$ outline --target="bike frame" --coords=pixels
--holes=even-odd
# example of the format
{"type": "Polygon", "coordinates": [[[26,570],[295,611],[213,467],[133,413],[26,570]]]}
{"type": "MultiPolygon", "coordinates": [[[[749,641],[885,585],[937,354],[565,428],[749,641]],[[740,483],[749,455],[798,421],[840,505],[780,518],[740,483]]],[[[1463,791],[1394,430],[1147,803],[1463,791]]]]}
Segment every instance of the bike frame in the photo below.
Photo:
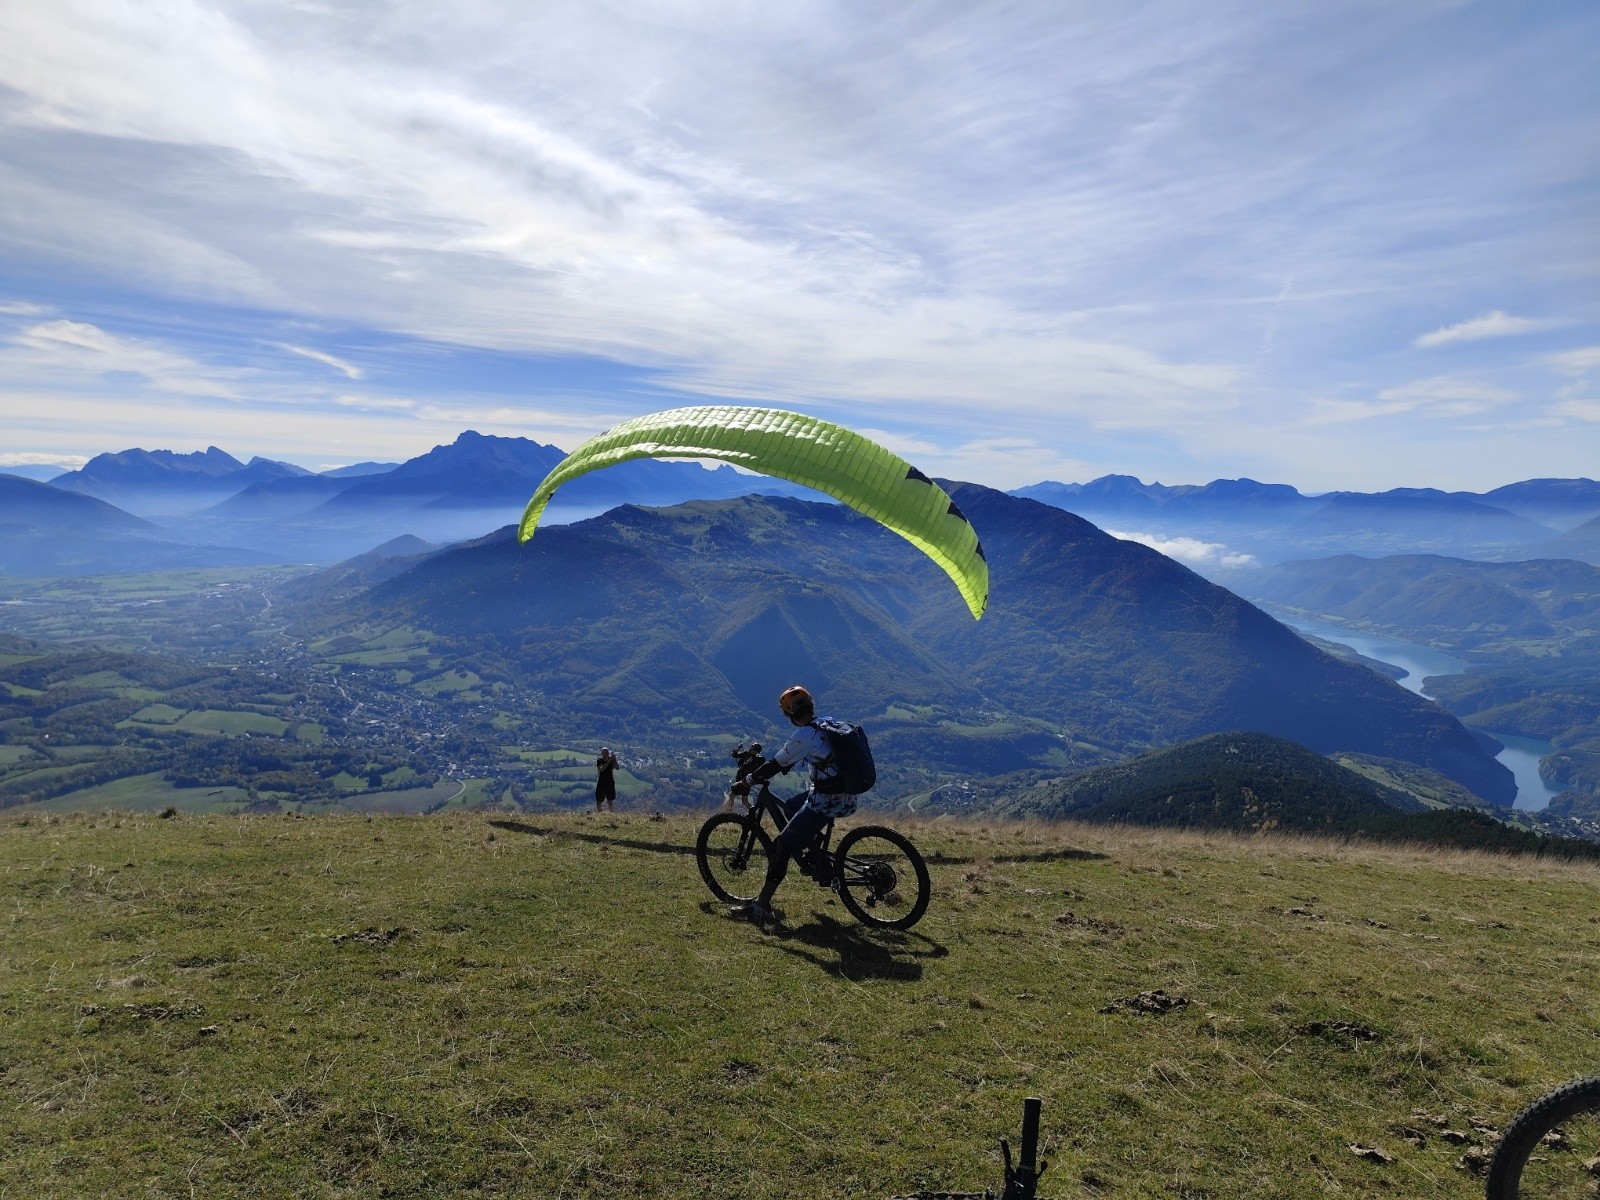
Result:
{"type": "MultiPolygon", "coordinates": [[[[749,803],[748,815],[758,827],[764,817],[770,817],[776,835],[780,835],[787,820],[782,807],[783,801],[763,782],[754,801],[749,803]]],[[[813,847],[831,856],[831,839],[835,821],[829,819],[819,832],[813,847]]]]}

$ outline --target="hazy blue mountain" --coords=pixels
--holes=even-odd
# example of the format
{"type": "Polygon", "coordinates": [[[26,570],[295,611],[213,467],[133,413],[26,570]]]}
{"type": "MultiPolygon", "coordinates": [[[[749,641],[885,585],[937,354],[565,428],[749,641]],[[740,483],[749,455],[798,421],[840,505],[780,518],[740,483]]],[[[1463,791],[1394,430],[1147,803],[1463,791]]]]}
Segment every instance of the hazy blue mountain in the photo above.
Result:
{"type": "Polygon", "coordinates": [[[1600,517],[1595,517],[1555,538],[1528,547],[1529,552],[1540,557],[1562,557],[1576,559],[1593,564],[1600,564],[1600,517]]]}
{"type": "Polygon", "coordinates": [[[1085,484],[1038,483],[1012,492],[1070,511],[1109,528],[1167,538],[1190,537],[1269,562],[1337,553],[1387,554],[1424,552],[1493,559],[1505,558],[1573,523],[1591,500],[1588,480],[1540,480],[1500,488],[1493,494],[1526,511],[1514,511],[1480,495],[1402,488],[1380,493],[1339,492],[1307,497],[1288,485],[1261,483],[1250,479],[1220,480],[1201,486],[1149,484],[1128,476],[1107,476],[1085,484]],[[1552,526],[1530,518],[1534,513],[1552,515],[1552,526]]]}
{"type": "Polygon", "coordinates": [[[1600,517],[1600,482],[1588,478],[1568,479],[1547,478],[1523,481],[1499,487],[1483,494],[1480,498],[1486,502],[1559,531],[1565,531],[1600,517]]]}
{"type": "Polygon", "coordinates": [[[66,473],[63,468],[56,466],[18,465],[12,466],[0,467],[0,474],[7,474],[39,482],[48,482],[66,473]]]}
{"type": "Polygon", "coordinates": [[[1441,552],[1449,548],[1489,551],[1524,544],[1552,532],[1547,527],[1476,499],[1429,489],[1400,488],[1380,493],[1339,492],[1323,497],[1318,508],[1296,520],[1286,532],[1291,537],[1305,541],[1355,537],[1372,548],[1394,544],[1418,550],[1434,548],[1441,552]]]}
{"type": "Polygon", "coordinates": [[[1373,559],[1345,555],[1322,559],[1290,562],[1237,573],[1229,577],[1234,589],[1247,597],[1311,614],[1379,626],[1407,639],[1443,646],[1459,653],[1534,639],[1558,642],[1600,635],[1600,567],[1577,561],[1556,559],[1505,563],[1480,562],[1433,555],[1399,555],[1373,559]]]}
{"type": "Polygon", "coordinates": [[[51,481],[53,486],[95,497],[144,516],[162,516],[192,513],[217,503],[251,485],[268,480],[307,476],[311,473],[295,465],[257,457],[246,464],[214,446],[203,452],[180,454],[169,451],[136,449],[98,455],[77,471],[66,473],[51,481]]]}
{"type": "MultiPolygon", "coordinates": [[[[359,480],[326,503],[327,512],[341,512],[357,507],[390,507],[397,503],[433,508],[498,509],[513,507],[519,512],[544,477],[565,457],[566,451],[526,439],[485,435],[468,430],[449,445],[442,445],[381,475],[359,480]]],[[[759,492],[794,494],[803,490],[782,481],[742,474],[727,465],[711,470],[693,462],[646,460],[628,462],[572,481],[560,490],[558,503],[574,507],[611,506],[621,503],[664,505],[691,499],[712,499],[759,492]]]]}
{"type": "MultiPolygon", "coordinates": [[[[187,539],[263,548],[292,561],[339,561],[406,533],[438,544],[476,537],[519,518],[531,494],[566,452],[522,438],[506,438],[465,431],[452,443],[437,447],[392,469],[353,474],[348,471],[265,480],[243,489],[197,514],[168,522],[187,539]]],[[[691,462],[643,460],[624,464],[574,481],[562,489],[546,520],[555,523],[575,515],[591,515],[623,502],[656,505],[766,491],[805,492],[784,482],[735,472],[730,466],[711,471],[691,462]]]]}
{"type": "Polygon", "coordinates": [[[252,565],[276,561],[268,555],[245,549],[183,544],[170,539],[160,527],[98,499],[14,476],[0,475],[0,575],[17,576],[87,575],[195,567],[252,565]]]}
{"type": "Polygon", "coordinates": [[[549,528],[522,547],[507,532],[437,554],[349,603],[356,619],[404,619],[508,659],[517,676],[590,724],[612,720],[620,731],[670,710],[700,728],[736,731],[769,723],[772,695],[797,678],[818,686],[828,707],[871,721],[889,753],[930,755],[947,763],[991,772],[1116,758],[1218,730],[1256,728],[1324,751],[1347,750],[1428,765],[1501,805],[1515,794],[1511,778],[1452,717],[1369,670],[1333,659],[1244,601],[1148,548],[1120,541],[1068,513],[972,485],[953,485],[962,508],[982,532],[994,580],[990,611],[976,624],[944,575],[905,542],[842,506],[753,497],[653,511],[627,506],[573,526],[549,528]]]}

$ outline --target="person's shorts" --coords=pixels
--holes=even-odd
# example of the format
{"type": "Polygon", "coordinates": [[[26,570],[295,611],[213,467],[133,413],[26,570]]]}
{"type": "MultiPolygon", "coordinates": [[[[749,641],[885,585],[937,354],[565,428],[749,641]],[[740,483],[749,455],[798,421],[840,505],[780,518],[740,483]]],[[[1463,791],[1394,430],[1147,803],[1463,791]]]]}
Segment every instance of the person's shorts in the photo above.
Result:
{"type": "Polygon", "coordinates": [[[780,833],[780,838],[791,853],[797,853],[809,847],[826,824],[840,816],[848,815],[857,808],[853,797],[834,796],[822,797],[813,796],[808,799],[800,796],[791,802],[797,807],[784,806],[792,815],[780,833]],[[817,803],[818,799],[826,802],[821,807],[817,803]]]}

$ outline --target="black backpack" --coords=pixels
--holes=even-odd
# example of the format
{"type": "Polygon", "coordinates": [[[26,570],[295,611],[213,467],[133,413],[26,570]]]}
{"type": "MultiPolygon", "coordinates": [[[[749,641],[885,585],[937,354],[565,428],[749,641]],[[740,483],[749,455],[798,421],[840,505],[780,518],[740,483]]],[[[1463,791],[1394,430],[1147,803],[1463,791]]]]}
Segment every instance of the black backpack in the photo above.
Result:
{"type": "Polygon", "coordinates": [[[861,726],[830,718],[817,718],[810,724],[825,736],[829,746],[831,762],[836,771],[833,776],[821,781],[818,788],[828,794],[860,795],[870,790],[876,783],[876,768],[867,736],[861,726]]]}

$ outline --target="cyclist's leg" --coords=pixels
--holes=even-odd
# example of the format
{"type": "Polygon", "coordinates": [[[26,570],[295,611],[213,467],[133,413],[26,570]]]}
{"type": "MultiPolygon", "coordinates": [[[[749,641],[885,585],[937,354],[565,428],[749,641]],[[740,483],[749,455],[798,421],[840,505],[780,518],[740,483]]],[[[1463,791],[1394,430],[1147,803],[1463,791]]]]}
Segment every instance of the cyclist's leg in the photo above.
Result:
{"type": "Polygon", "coordinates": [[[829,819],[805,804],[807,797],[802,795],[781,803],[788,820],[773,844],[773,851],[766,884],[759,899],[761,905],[770,909],[773,896],[785,877],[791,856],[805,852],[829,819]]]}

